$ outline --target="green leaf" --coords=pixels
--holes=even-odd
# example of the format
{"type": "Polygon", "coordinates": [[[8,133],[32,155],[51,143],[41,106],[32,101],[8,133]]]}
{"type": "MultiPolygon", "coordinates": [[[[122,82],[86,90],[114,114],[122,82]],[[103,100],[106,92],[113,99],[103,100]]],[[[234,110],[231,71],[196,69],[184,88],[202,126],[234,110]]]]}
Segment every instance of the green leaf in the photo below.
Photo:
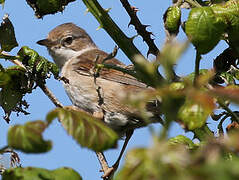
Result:
{"type": "Polygon", "coordinates": [[[86,147],[95,151],[101,151],[114,147],[117,141],[118,137],[118,135],[110,128],[106,126],[103,122],[98,119],[97,119],[85,112],[73,109],[74,108],[57,108],[49,113],[48,112],[47,118],[46,118],[49,124],[53,119],[58,118],[66,130],[81,146],[86,147]]]}
{"type": "Polygon", "coordinates": [[[52,171],[52,173],[54,176],[56,180],[68,180],[66,179],[73,180],[80,180],[82,179],[80,175],[77,172],[70,168],[62,167],[64,168],[59,168],[52,171]]]}
{"type": "Polygon", "coordinates": [[[5,113],[10,114],[16,107],[19,101],[20,103],[21,99],[22,101],[23,95],[21,92],[11,89],[10,86],[5,86],[0,92],[0,104],[2,108],[3,108],[5,113]]]}
{"type": "Polygon", "coordinates": [[[49,151],[52,147],[52,145],[51,141],[45,141],[42,136],[43,131],[44,131],[47,126],[46,122],[41,121],[37,120],[39,121],[27,122],[26,124],[22,125],[16,125],[10,128],[8,132],[8,146],[18,150],[20,150],[26,153],[41,153],[49,151]]]}
{"type": "Polygon", "coordinates": [[[45,15],[50,14],[54,14],[58,12],[62,12],[67,4],[76,0],[33,0],[35,1],[30,0],[26,0],[28,4],[35,12],[35,14],[37,18],[41,18],[45,15]]]}
{"type": "Polygon", "coordinates": [[[1,23],[0,30],[0,38],[1,50],[5,51],[9,51],[8,52],[12,50],[13,48],[18,46],[18,44],[16,40],[15,35],[14,28],[10,20],[9,19],[7,14],[5,14],[3,18],[3,22],[1,23]]]}
{"type": "Polygon", "coordinates": [[[179,90],[183,90],[185,88],[185,84],[182,82],[174,82],[169,85],[169,89],[173,91],[174,89],[174,91],[179,90]]]}
{"type": "Polygon", "coordinates": [[[5,0],[0,0],[0,4],[1,4],[3,8],[4,6],[5,0]]]}
{"type": "Polygon", "coordinates": [[[9,75],[6,73],[2,71],[0,71],[0,87],[2,87],[7,84],[9,83],[10,79],[9,75]]]}
{"type": "Polygon", "coordinates": [[[170,34],[176,34],[178,33],[181,21],[181,9],[179,7],[175,6],[171,7],[169,7],[165,13],[163,19],[164,17],[164,24],[165,28],[169,33],[170,34]]]}
{"type": "Polygon", "coordinates": [[[233,74],[232,74],[228,72],[222,72],[220,75],[220,77],[224,80],[226,84],[235,84],[235,82],[233,74]]]}
{"type": "Polygon", "coordinates": [[[5,171],[2,177],[2,180],[68,180],[66,179],[73,180],[82,180],[81,176],[75,171],[73,169],[69,168],[60,168],[53,170],[53,171],[41,168],[30,167],[22,168],[18,167],[20,168],[9,169],[5,171]]]}
{"type": "Polygon", "coordinates": [[[226,27],[225,23],[219,18],[216,18],[216,17],[213,11],[210,7],[202,7],[200,8],[194,8],[190,11],[188,19],[186,22],[185,27],[185,31],[187,35],[200,54],[205,54],[212,50],[217,44],[219,42],[220,38],[226,27]]]}
{"type": "Polygon", "coordinates": [[[25,94],[25,93],[29,92],[27,85],[28,84],[27,79],[25,75],[25,71],[22,67],[16,66],[12,66],[5,69],[1,69],[0,74],[0,87],[2,88],[0,92],[0,104],[1,106],[4,110],[6,114],[6,120],[9,121],[9,115],[10,115],[12,111],[22,112],[26,112],[22,109],[22,99],[25,94]]]}
{"type": "Polygon", "coordinates": [[[217,16],[221,18],[227,25],[228,36],[229,40],[233,42],[237,42],[239,39],[238,37],[239,33],[239,1],[237,0],[230,0],[225,3],[223,3],[212,6],[212,9],[216,15],[217,16]]]}
{"type": "Polygon", "coordinates": [[[49,74],[52,73],[56,79],[57,77],[58,79],[59,71],[59,70],[55,64],[49,61],[45,58],[39,55],[37,52],[30,48],[26,46],[24,46],[18,51],[19,60],[21,60],[23,64],[27,69],[27,70],[33,77],[35,76],[34,80],[38,82],[44,82],[46,78],[49,78],[49,74]]]}
{"type": "Polygon", "coordinates": [[[199,104],[189,100],[186,100],[185,104],[181,107],[178,113],[178,117],[184,124],[189,130],[191,130],[202,127],[205,124],[208,117],[212,111],[212,110],[199,104]]]}
{"type": "Polygon", "coordinates": [[[182,144],[187,146],[189,150],[190,149],[195,149],[199,146],[195,144],[192,142],[192,140],[187,137],[182,135],[178,135],[178,136],[171,138],[168,140],[169,145],[175,145],[182,144]]]}

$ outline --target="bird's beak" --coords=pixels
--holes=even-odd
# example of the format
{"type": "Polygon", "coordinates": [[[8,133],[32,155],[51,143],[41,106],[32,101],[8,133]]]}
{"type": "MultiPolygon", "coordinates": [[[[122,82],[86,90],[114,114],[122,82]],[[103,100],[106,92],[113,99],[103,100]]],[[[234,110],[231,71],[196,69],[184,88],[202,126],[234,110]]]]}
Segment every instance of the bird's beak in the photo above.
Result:
{"type": "Polygon", "coordinates": [[[48,39],[42,39],[44,40],[40,40],[36,42],[38,44],[43,46],[50,47],[56,44],[48,39]]]}

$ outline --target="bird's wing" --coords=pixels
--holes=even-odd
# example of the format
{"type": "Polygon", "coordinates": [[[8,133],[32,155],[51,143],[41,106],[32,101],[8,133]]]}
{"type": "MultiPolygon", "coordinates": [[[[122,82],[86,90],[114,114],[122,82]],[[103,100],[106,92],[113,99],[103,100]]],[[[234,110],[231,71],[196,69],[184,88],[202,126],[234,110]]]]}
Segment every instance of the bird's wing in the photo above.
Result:
{"type": "MultiPolygon", "coordinates": [[[[108,55],[108,54],[102,51],[96,49],[88,52],[85,52],[76,58],[80,60],[79,61],[72,64],[75,71],[81,74],[81,75],[92,76],[94,72],[93,71],[95,65],[96,55],[97,54],[99,55],[97,61],[97,63],[102,63],[102,62],[108,55]]],[[[135,86],[141,88],[147,88],[147,85],[139,81],[134,77],[130,75],[113,69],[108,69],[104,68],[100,70],[99,75],[100,76],[96,78],[100,78],[124,84],[129,85],[135,86]]],[[[106,61],[105,64],[107,64],[119,66],[123,68],[124,68],[128,67],[116,59],[114,58],[113,58],[106,61]]]]}

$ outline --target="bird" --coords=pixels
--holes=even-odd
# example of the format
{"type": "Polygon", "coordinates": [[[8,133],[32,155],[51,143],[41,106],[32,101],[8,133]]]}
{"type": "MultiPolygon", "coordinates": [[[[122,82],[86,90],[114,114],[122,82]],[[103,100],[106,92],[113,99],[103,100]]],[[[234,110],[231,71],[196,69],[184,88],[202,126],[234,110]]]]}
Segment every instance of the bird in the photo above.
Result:
{"type": "MultiPolygon", "coordinates": [[[[134,129],[148,125],[143,119],[140,114],[136,109],[122,103],[122,100],[127,94],[132,93],[134,94],[148,90],[154,90],[132,76],[128,74],[112,69],[103,68],[98,73],[97,78],[93,70],[96,63],[103,63],[116,66],[123,68],[127,68],[127,66],[115,58],[111,58],[105,61],[109,54],[99,49],[85,30],[72,23],[65,23],[56,27],[50,31],[46,39],[38,40],[37,44],[45,46],[56,64],[60,70],[61,76],[68,80],[62,82],[65,90],[73,105],[91,114],[96,117],[100,117],[105,123],[108,126],[118,133],[121,136],[126,136],[124,145],[117,160],[109,173],[103,177],[107,176],[117,169],[123,153],[133,133],[134,129]]],[[[157,100],[148,103],[146,108],[152,117],[150,122],[161,122],[159,106],[157,100]]]]}

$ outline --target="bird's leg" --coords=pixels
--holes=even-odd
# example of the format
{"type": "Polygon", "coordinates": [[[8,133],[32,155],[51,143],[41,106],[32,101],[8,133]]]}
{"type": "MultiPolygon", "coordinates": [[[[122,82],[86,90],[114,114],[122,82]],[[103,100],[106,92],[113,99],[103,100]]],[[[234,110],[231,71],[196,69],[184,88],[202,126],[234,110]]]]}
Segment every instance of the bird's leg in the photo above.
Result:
{"type": "MultiPolygon", "coordinates": [[[[104,155],[103,152],[96,152],[97,157],[101,165],[102,170],[101,168],[100,172],[102,172],[107,173],[109,170],[108,164],[104,155]]],[[[105,180],[108,178],[106,177],[101,177],[105,180]]]]}
{"type": "Polygon", "coordinates": [[[133,135],[133,130],[130,130],[126,132],[126,138],[122,148],[118,157],[118,158],[112,167],[107,170],[102,177],[103,178],[110,177],[111,175],[111,178],[113,174],[117,169],[118,167],[123,154],[132,135],[133,135]]]}

